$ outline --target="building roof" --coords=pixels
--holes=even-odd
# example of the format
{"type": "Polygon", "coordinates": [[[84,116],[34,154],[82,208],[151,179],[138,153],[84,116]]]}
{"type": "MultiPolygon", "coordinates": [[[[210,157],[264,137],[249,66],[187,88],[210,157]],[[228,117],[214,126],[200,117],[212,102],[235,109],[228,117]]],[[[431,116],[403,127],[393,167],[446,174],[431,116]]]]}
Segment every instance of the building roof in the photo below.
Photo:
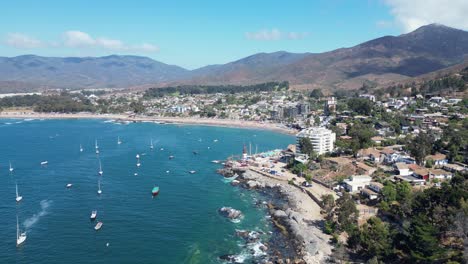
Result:
{"type": "Polygon", "coordinates": [[[398,170],[400,170],[409,169],[408,164],[400,162],[398,163],[395,164],[395,165],[398,170]]]}
{"type": "Polygon", "coordinates": [[[447,175],[452,174],[452,173],[443,169],[433,169],[432,171],[431,169],[429,173],[432,175],[447,175]]]}
{"type": "Polygon", "coordinates": [[[375,136],[371,138],[371,140],[376,141],[382,141],[386,139],[380,136],[375,136]]]}
{"type": "Polygon", "coordinates": [[[375,157],[380,156],[380,151],[374,148],[368,148],[366,149],[362,149],[358,151],[358,154],[363,157],[373,155],[375,157]]]}
{"type": "Polygon", "coordinates": [[[425,157],[425,160],[435,160],[433,161],[440,160],[444,160],[446,159],[446,155],[439,153],[437,153],[433,155],[429,155],[425,157]]]}
{"type": "Polygon", "coordinates": [[[384,187],[385,186],[381,183],[377,182],[372,182],[369,184],[377,187],[380,188],[380,189],[384,187]]]}
{"type": "Polygon", "coordinates": [[[409,164],[408,166],[415,174],[420,175],[427,175],[429,174],[429,170],[420,166],[416,164],[409,164]]]}

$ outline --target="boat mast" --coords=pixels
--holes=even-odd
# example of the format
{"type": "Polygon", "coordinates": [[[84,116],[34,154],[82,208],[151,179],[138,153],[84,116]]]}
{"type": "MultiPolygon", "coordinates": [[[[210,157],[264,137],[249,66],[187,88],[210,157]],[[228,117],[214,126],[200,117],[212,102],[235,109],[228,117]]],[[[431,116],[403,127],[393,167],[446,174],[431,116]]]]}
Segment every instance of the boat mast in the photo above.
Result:
{"type": "Polygon", "coordinates": [[[18,198],[18,187],[16,182],[16,198],[18,198]]]}

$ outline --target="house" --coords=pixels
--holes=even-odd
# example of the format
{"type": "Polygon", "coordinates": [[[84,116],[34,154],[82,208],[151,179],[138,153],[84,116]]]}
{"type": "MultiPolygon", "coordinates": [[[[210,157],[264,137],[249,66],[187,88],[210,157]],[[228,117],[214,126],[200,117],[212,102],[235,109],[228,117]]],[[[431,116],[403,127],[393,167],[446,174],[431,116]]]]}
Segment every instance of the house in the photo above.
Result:
{"type": "Polygon", "coordinates": [[[399,175],[403,176],[407,176],[412,175],[412,173],[409,168],[408,165],[408,164],[400,162],[394,165],[395,169],[398,170],[399,174],[399,175]]]}
{"type": "Polygon", "coordinates": [[[384,185],[378,182],[371,182],[368,187],[370,189],[377,193],[380,193],[384,186],[384,185]]]}
{"type": "Polygon", "coordinates": [[[368,149],[363,149],[359,150],[357,154],[358,158],[362,159],[363,160],[368,160],[374,163],[379,163],[383,162],[384,158],[380,151],[374,148],[366,148],[368,149]]]}
{"type": "Polygon", "coordinates": [[[457,164],[446,164],[441,167],[444,167],[442,168],[451,172],[461,172],[466,170],[466,167],[461,166],[457,164]]]}
{"type": "Polygon", "coordinates": [[[376,144],[381,145],[381,144],[384,140],[384,138],[380,136],[375,136],[370,139],[376,144]]]}
{"type": "Polygon", "coordinates": [[[429,155],[425,157],[424,162],[425,164],[428,160],[432,160],[434,164],[434,166],[439,167],[441,167],[447,164],[448,164],[448,160],[446,157],[446,155],[439,153],[437,153],[433,155],[429,155]]]}
{"type": "Polygon", "coordinates": [[[414,176],[420,179],[428,180],[429,178],[429,170],[420,166],[416,164],[409,164],[408,166],[411,171],[412,171],[414,176]]]}
{"type": "Polygon", "coordinates": [[[370,176],[364,175],[354,175],[349,177],[349,179],[345,179],[344,182],[344,186],[347,191],[353,193],[355,193],[365,188],[365,186],[369,185],[372,179],[370,176]]]}
{"type": "Polygon", "coordinates": [[[378,198],[378,193],[374,192],[374,191],[367,188],[365,188],[360,191],[361,195],[363,195],[365,197],[369,198],[370,200],[374,200],[378,198]]]}
{"type": "Polygon", "coordinates": [[[454,174],[450,172],[442,169],[434,169],[429,172],[429,178],[431,179],[435,179],[444,180],[451,179],[453,175],[454,174]]]}
{"type": "Polygon", "coordinates": [[[395,178],[394,179],[398,181],[405,181],[409,183],[414,186],[415,185],[425,185],[426,180],[418,178],[412,175],[407,175],[405,176],[401,175],[397,175],[393,177],[395,178]]]}

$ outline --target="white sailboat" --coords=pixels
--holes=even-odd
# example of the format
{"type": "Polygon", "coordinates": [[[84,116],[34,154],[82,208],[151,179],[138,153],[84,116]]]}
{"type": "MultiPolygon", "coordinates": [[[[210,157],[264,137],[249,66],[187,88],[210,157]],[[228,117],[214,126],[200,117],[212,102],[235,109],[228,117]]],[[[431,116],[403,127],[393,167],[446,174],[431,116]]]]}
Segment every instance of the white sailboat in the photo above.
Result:
{"type": "Polygon", "coordinates": [[[80,145],[80,152],[84,152],[82,151],[84,150],[81,144],[80,145]]]}
{"type": "Polygon", "coordinates": [[[19,196],[18,190],[18,186],[16,182],[16,202],[20,202],[21,201],[23,197],[21,196],[19,196]]]}
{"type": "Polygon", "coordinates": [[[17,217],[17,239],[16,243],[18,247],[20,245],[25,241],[27,237],[25,232],[21,233],[19,228],[19,224],[18,215],[17,217]]]}
{"type": "Polygon", "coordinates": [[[12,166],[11,161],[9,164],[9,172],[13,172],[14,168],[12,166]]]}
{"type": "Polygon", "coordinates": [[[118,137],[117,143],[119,146],[122,142],[120,139],[119,135],[118,137]]]}
{"type": "Polygon", "coordinates": [[[141,166],[140,160],[138,157],[136,166],[139,167],[141,166]]]}
{"type": "Polygon", "coordinates": [[[97,142],[97,138],[95,141],[95,144],[96,154],[99,154],[99,147],[97,142]]]}
{"type": "Polygon", "coordinates": [[[153,142],[151,138],[150,143],[150,149],[153,150],[154,148],[153,142]]]}
{"type": "Polygon", "coordinates": [[[102,191],[100,187],[100,180],[98,180],[98,191],[97,192],[99,195],[102,194],[102,191]]]}
{"type": "Polygon", "coordinates": [[[103,174],[102,165],[101,164],[101,160],[99,160],[99,169],[98,173],[101,177],[103,174]]]}

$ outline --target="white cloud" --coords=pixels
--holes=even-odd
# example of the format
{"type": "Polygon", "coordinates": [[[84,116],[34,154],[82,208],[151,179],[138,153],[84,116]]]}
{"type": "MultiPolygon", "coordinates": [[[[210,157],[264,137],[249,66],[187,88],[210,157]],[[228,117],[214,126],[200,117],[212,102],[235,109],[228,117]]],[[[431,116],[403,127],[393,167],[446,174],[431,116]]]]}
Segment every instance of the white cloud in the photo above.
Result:
{"type": "Polygon", "coordinates": [[[302,39],[308,36],[308,32],[283,32],[275,28],[274,29],[268,30],[262,30],[255,32],[249,32],[245,33],[245,37],[250,40],[267,41],[273,41],[286,39],[291,40],[295,40],[302,39]]]}
{"type": "Polygon", "coordinates": [[[8,33],[3,44],[17,48],[27,49],[43,47],[56,48],[63,47],[77,49],[101,49],[109,51],[126,52],[133,53],[131,52],[140,53],[154,53],[159,51],[159,47],[149,43],[145,43],[134,45],[127,44],[120,40],[103,37],[94,37],[85,32],[75,30],[71,30],[63,33],[60,41],[56,41],[44,42],[24,34],[18,33],[8,33]]]}
{"type": "Polygon", "coordinates": [[[8,33],[5,42],[6,45],[11,46],[17,48],[22,48],[26,49],[37,48],[43,46],[43,43],[39,40],[24,34],[20,33],[8,33]]]}
{"type": "Polygon", "coordinates": [[[96,44],[96,40],[95,40],[88,34],[84,32],[78,31],[67,31],[63,33],[63,41],[65,46],[70,47],[86,47],[93,46],[96,44]]]}
{"type": "Polygon", "coordinates": [[[418,27],[432,23],[437,23],[461,29],[468,30],[468,0],[449,0],[451,1],[443,0],[386,0],[384,1],[391,9],[391,13],[394,17],[396,24],[401,27],[405,32],[409,32],[418,28],[418,27]]]}
{"type": "Polygon", "coordinates": [[[98,48],[113,51],[139,52],[144,53],[151,53],[158,52],[160,48],[155,45],[147,43],[143,43],[138,45],[129,45],[120,40],[103,37],[94,38],[87,33],[79,31],[68,31],[63,34],[64,41],[64,45],[68,47],[79,48],[89,48],[87,49],[98,48]]]}

